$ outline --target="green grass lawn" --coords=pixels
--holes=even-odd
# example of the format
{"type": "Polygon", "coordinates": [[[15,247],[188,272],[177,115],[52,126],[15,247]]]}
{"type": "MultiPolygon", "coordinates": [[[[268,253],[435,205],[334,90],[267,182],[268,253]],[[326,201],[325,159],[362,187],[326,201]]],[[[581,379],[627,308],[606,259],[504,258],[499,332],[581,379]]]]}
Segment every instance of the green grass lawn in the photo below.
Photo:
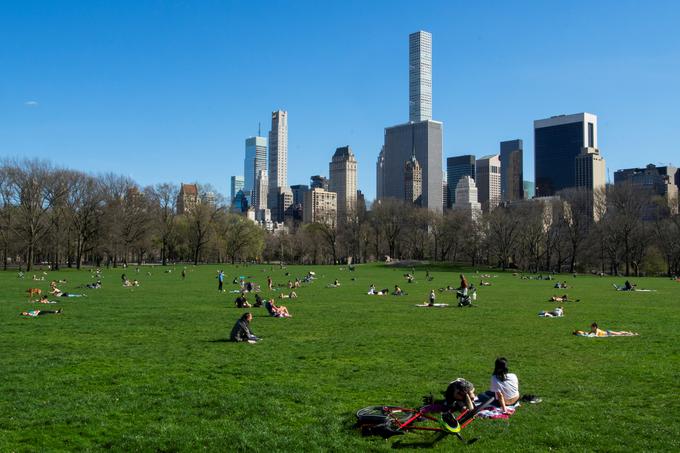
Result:
{"type": "MultiPolygon", "coordinates": [[[[521,279],[510,274],[490,271],[492,286],[479,288],[477,307],[436,309],[414,307],[426,300],[429,289],[458,284],[458,270],[431,266],[432,282],[425,281],[425,268],[416,268],[416,281],[408,285],[401,275],[410,270],[365,264],[352,273],[337,266],[225,267],[227,291],[237,287],[230,282],[235,275],[251,276],[265,288],[267,274],[280,284],[314,269],[318,279],[298,290],[299,299],[282,301],[294,316],[288,320],[267,317],[264,308],[255,308],[252,330],[264,339],[256,345],[228,343],[229,330],[243,311],[233,307],[234,294],[217,292],[216,270],[222,266],[189,267],[186,281],[181,280],[179,267],[169,274],[161,267],[124,270],[142,283],[137,289],[123,288],[120,282],[121,269],[104,270],[102,290],[76,289],[93,279],[88,271],[50,272],[45,281],[19,280],[14,272],[0,273],[0,451],[59,451],[112,449],[119,451],[386,451],[396,447],[416,447],[432,438],[433,434],[409,434],[388,439],[363,437],[353,427],[355,410],[374,404],[420,405],[422,395],[443,391],[449,381],[462,376],[474,382],[479,392],[487,389],[495,357],[505,355],[520,380],[521,392],[542,396],[541,404],[523,406],[508,420],[475,420],[463,433],[481,440],[467,447],[451,436],[434,445],[433,450],[468,449],[478,451],[677,451],[680,447],[680,404],[678,400],[680,304],[680,284],[666,279],[641,278],[632,280],[657,292],[614,292],[612,285],[625,279],[560,276],[574,288],[565,291],[553,289],[553,282],[521,279]],[[87,293],[85,298],[60,298],[57,305],[43,306],[27,303],[27,287],[47,288],[50,279],[68,279],[62,290],[87,293]],[[605,328],[638,331],[639,337],[592,339],[571,336],[573,329],[586,329],[593,320],[605,328]],[[581,301],[565,303],[565,318],[542,319],[536,313],[556,306],[547,297],[564,292],[581,301]],[[365,295],[371,282],[381,289],[399,284],[409,295],[402,297],[365,295]],[[18,312],[41,307],[64,309],[63,314],[24,319],[18,312]],[[341,288],[325,287],[337,277],[341,288]]],[[[453,293],[437,293],[439,302],[455,303],[453,293]]],[[[468,271],[471,282],[478,284],[480,277],[468,271]]]]}

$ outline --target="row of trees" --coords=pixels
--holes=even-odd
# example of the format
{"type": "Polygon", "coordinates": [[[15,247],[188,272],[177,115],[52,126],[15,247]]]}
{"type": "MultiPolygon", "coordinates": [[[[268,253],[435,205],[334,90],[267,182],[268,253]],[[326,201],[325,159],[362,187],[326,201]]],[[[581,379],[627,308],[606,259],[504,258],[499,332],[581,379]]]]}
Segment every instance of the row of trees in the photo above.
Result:
{"type": "Polygon", "coordinates": [[[57,268],[62,265],[79,268],[85,262],[97,265],[116,265],[120,263],[158,261],[165,265],[168,261],[238,261],[259,259],[264,246],[264,232],[251,222],[239,215],[229,213],[221,199],[198,204],[195,208],[183,215],[177,215],[176,205],[178,186],[166,183],[142,188],[129,178],[112,174],[93,176],[81,172],[56,168],[47,162],[31,160],[27,161],[6,161],[0,167],[0,242],[4,269],[12,262],[24,263],[28,271],[36,263],[48,263],[57,268]]]}
{"type": "Polygon", "coordinates": [[[534,272],[599,272],[617,274],[680,274],[680,216],[669,205],[677,206],[677,200],[669,202],[635,186],[624,184],[607,187],[595,193],[581,189],[571,189],[561,192],[558,197],[530,200],[502,206],[474,219],[460,211],[451,210],[438,214],[398,200],[385,200],[372,206],[371,212],[358,212],[336,229],[316,224],[289,229],[289,233],[267,236],[265,259],[293,262],[339,262],[349,257],[358,262],[386,258],[426,260],[519,269],[534,272]]]}
{"type": "MultiPolygon", "coordinates": [[[[141,187],[129,178],[111,174],[96,176],[55,167],[45,161],[25,161],[7,161],[0,165],[0,242],[4,269],[11,263],[20,263],[29,270],[36,263],[48,262],[55,268],[64,265],[79,268],[84,262],[99,266],[149,262],[238,262],[258,260],[273,260],[300,263],[366,262],[387,257],[515,268],[534,272],[555,271],[592,271],[619,274],[659,273],[680,274],[680,216],[667,208],[668,204],[633,186],[625,185],[610,186],[595,194],[582,190],[568,190],[553,198],[521,202],[499,207],[475,220],[456,210],[438,214],[394,199],[375,203],[370,211],[355,212],[335,228],[322,224],[289,223],[287,228],[271,235],[241,214],[232,213],[221,197],[209,197],[181,215],[176,212],[178,186],[170,183],[141,187]]],[[[204,185],[201,192],[216,192],[204,185]]]]}

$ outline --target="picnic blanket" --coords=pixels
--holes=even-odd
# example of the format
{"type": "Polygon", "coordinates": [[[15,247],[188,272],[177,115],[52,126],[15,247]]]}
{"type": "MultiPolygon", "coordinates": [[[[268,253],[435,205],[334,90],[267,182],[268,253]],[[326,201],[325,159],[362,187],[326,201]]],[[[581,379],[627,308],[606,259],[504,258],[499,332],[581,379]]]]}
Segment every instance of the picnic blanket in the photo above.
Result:
{"type": "Polygon", "coordinates": [[[432,305],[426,304],[417,304],[414,306],[419,307],[440,308],[444,308],[449,306],[449,304],[444,304],[436,303],[432,305]]]}
{"type": "Polygon", "coordinates": [[[520,402],[515,403],[515,404],[507,406],[507,412],[503,413],[501,408],[491,406],[484,409],[479,412],[476,417],[480,418],[493,419],[508,419],[516,410],[520,406],[520,402]]]}

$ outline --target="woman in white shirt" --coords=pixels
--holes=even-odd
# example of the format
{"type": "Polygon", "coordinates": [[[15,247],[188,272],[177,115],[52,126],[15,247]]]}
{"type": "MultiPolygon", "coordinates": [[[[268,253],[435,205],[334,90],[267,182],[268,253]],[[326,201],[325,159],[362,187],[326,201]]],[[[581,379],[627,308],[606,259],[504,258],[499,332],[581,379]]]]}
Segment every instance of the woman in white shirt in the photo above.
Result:
{"type": "Polygon", "coordinates": [[[520,399],[518,379],[514,373],[509,373],[506,358],[501,357],[496,359],[493,373],[491,380],[490,391],[487,393],[493,393],[495,397],[494,405],[498,406],[502,409],[503,413],[507,412],[507,406],[514,404],[520,399]]]}

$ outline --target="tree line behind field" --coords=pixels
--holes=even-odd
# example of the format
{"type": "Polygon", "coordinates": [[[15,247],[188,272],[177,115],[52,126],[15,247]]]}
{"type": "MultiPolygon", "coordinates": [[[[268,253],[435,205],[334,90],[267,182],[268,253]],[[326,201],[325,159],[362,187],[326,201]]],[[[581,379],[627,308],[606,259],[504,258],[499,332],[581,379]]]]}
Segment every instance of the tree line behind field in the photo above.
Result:
{"type": "MultiPolygon", "coordinates": [[[[153,262],[223,262],[282,261],[294,263],[316,263],[365,262],[384,258],[438,261],[463,264],[495,266],[533,272],[565,271],[622,274],[680,274],[680,216],[668,206],[673,204],[637,187],[626,184],[611,186],[595,193],[578,189],[563,191],[559,197],[503,205],[473,220],[462,212],[453,210],[437,213],[397,200],[385,200],[374,203],[371,210],[354,212],[339,221],[335,228],[320,223],[306,224],[289,219],[286,231],[269,233],[243,215],[231,212],[224,199],[216,194],[181,215],[177,211],[178,184],[164,183],[142,188],[130,178],[114,174],[94,175],[56,167],[44,160],[4,161],[0,167],[0,246],[4,269],[10,264],[18,264],[29,270],[36,263],[50,263],[53,267],[153,262]]],[[[207,186],[199,185],[202,193],[218,193],[207,186]]]]}

